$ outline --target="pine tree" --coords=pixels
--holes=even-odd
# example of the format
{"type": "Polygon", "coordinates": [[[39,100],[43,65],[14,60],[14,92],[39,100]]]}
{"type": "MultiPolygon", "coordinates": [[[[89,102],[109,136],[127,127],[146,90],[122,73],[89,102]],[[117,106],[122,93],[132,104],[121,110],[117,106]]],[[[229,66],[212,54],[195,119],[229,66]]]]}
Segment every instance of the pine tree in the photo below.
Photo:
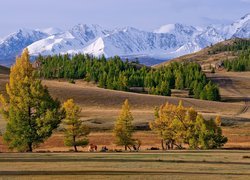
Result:
{"type": "Polygon", "coordinates": [[[171,94],[171,90],[168,83],[165,81],[164,80],[161,84],[161,89],[160,87],[161,95],[167,96],[170,96],[171,94]]]}
{"type": "Polygon", "coordinates": [[[74,151],[77,152],[77,146],[84,146],[88,144],[88,140],[86,137],[90,132],[88,127],[82,123],[79,116],[81,111],[80,107],[75,104],[73,100],[74,99],[68,99],[63,105],[64,110],[66,114],[66,116],[64,120],[63,119],[63,123],[65,126],[64,131],[65,137],[64,142],[66,146],[72,146],[74,147],[74,151]]]}
{"type": "Polygon", "coordinates": [[[8,145],[9,149],[15,149],[19,151],[32,151],[34,147],[39,144],[44,142],[44,140],[51,136],[53,130],[57,128],[61,121],[63,115],[60,109],[60,105],[59,101],[53,99],[50,95],[46,87],[41,84],[41,80],[37,79],[34,74],[35,74],[31,63],[30,63],[28,51],[29,50],[25,49],[22,55],[16,59],[16,63],[11,67],[10,78],[9,82],[6,86],[7,93],[7,97],[5,98],[1,95],[0,101],[2,105],[1,112],[4,116],[7,121],[6,131],[4,134],[4,140],[8,145]]]}
{"type": "Polygon", "coordinates": [[[177,89],[184,89],[184,80],[181,72],[179,72],[176,74],[175,87],[177,89]]]}
{"type": "Polygon", "coordinates": [[[126,99],[122,107],[121,113],[119,117],[117,119],[114,128],[114,135],[116,139],[115,143],[118,145],[126,147],[125,148],[126,151],[128,147],[129,148],[130,148],[129,146],[134,144],[134,140],[132,138],[133,131],[133,127],[132,123],[133,121],[133,117],[130,111],[130,107],[129,104],[128,99],[126,99]]]}

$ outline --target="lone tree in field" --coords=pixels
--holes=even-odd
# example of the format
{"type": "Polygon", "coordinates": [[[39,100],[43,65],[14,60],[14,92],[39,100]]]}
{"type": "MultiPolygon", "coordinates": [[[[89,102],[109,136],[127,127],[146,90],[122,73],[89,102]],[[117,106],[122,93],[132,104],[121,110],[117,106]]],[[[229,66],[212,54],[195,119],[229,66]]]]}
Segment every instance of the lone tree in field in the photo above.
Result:
{"type": "Polygon", "coordinates": [[[4,116],[7,121],[6,131],[3,136],[5,141],[8,145],[9,149],[15,149],[19,151],[26,151],[30,152],[39,144],[44,142],[44,140],[51,136],[53,130],[57,128],[61,121],[63,115],[60,109],[60,102],[52,98],[49,93],[46,87],[41,84],[41,80],[37,79],[34,74],[34,70],[31,63],[30,63],[28,50],[26,48],[22,55],[16,59],[16,63],[11,67],[9,83],[6,86],[7,95],[6,99],[3,95],[0,95],[0,101],[2,105],[1,112],[4,116]]]}
{"type": "Polygon", "coordinates": [[[133,129],[134,129],[132,124],[133,118],[132,114],[131,114],[128,100],[127,98],[122,106],[121,114],[120,115],[117,119],[115,123],[114,130],[115,142],[117,145],[124,146],[126,151],[128,147],[130,149],[129,145],[134,145],[134,139],[132,139],[133,129]]]}
{"type": "Polygon", "coordinates": [[[74,147],[74,151],[77,152],[77,146],[85,146],[88,144],[88,140],[86,137],[90,132],[88,127],[85,125],[83,123],[80,119],[79,117],[81,110],[81,108],[74,103],[73,99],[68,99],[63,105],[64,110],[66,114],[66,116],[64,120],[63,119],[63,123],[65,126],[64,131],[65,137],[64,142],[66,146],[72,146],[74,147]]]}

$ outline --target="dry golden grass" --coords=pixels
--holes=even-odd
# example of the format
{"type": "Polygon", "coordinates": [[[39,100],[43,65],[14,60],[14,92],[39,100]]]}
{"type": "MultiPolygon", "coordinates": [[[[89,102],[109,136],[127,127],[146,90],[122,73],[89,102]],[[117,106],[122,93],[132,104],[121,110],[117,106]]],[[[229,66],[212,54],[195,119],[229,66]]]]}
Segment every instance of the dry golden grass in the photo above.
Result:
{"type": "MultiPolygon", "coordinates": [[[[250,94],[250,73],[236,73],[221,72],[213,74],[207,74],[211,79],[219,83],[222,96],[224,102],[215,102],[186,98],[157,96],[151,95],[117,91],[98,88],[95,85],[78,80],[75,84],[71,84],[66,81],[50,80],[43,80],[43,84],[47,86],[52,96],[57,98],[62,102],[69,98],[73,98],[77,104],[82,107],[81,119],[95,131],[111,130],[115,120],[119,114],[122,104],[125,99],[129,99],[131,106],[131,110],[134,117],[134,123],[139,129],[148,126],[148,123],[154,119],[154,107],[162,104],[166,102],[177,104],[179,100],[183,101],[184,106],[193,107],[201,113],[207,118],[217,115],[221,116],[225,125],[234,125],[225,129],[225,135],[229,137],[229,144],[225,147],[240,147],[249,148],[249,130],[243,137],[241,129],[245,129],[245,127],[249,127],[250,109],[248,109],[248,94],[250,94]],[[237,128],[233,127],[238,124],[237,128]],[[241,132],[240,135],[237,131],[241,132]]],[[[60,134],[56,134],[44,144],[40,149],[59,150],[69,150],[63,146],[62,138],[60,134]],[[58,145],[59,141],[61,145],[58,145]]],[[[90,137],[91,141],[100,145],[105,145],[112,146],[113,141],[110,133],[106,133],[98,135],[99,134],[91,134],[90,137]],[[106,143],[97,142],[93,139],[101,139],[106,143]]],[[[139,137],[145,137],[144,142],[149,142],[148,146],[159,146],[159,141],[157,137],[149,132],[139,132],[141,133],[139,137]]],[[[5,84],[8,80],[8,75],[0,75],[0,91],[4,93],[5,84]]],[[[6,123],[0,116],[0,130],[4,131],[6,123]]],[[[176,90],[174,94],[181,94],[185,96],[185,92],[176,90]]],[[[0,148],[6,150],[6,147],[0,145],[0,148]]]]}
{"type": "Polygon", "coordinates": [[[150,153],[67,153],[32,153],[20,153],[1,153],[0,156],[0,178],[17,178],[17,175],[24,175],[25,178],[50,178],[79,178],[83,179],[90,178],[102,178],[123,179],[127,178],[154,179],[164,179],[167,177],[171,179],[206,179],[210,178],[219,179],[225,179],[229,178],[238,179],[246,179],[250,176],[249,169],[249,159],[243,158],[243,156],[250,156],[250,151],[225,151],[177,151],[150,153]]]}

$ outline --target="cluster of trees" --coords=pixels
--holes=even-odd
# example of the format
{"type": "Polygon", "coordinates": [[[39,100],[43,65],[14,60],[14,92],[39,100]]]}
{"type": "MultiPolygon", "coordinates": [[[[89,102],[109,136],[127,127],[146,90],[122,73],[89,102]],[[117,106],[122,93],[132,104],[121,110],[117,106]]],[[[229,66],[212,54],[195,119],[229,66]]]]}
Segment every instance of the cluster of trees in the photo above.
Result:
{"type": "Polygon", "coordinates": [[[133,62],[123,61],[117,56],[108,60],[103,56],[100,58],[93,57],[88,55],[78,54],[71,57],[68,55],[40,56],[38,57],[36,62],[38,65],[37,72],[40,77],[47,78],[58,78],[79,79],[83,79],[97,83],[99,87],[110,89],[126,91],[131,91],[135,87],[141,87],[143,91],[146,91],[150,94],[170,96],[171,94],[171,89],[189,89],[190,94],[199,99],[212,100],[216,101],[221,99],[220,98],[218,87],[211,82],[210,83],[202,71],[200,65],[196,63],[186,63],[184,64],[175,62],[166,67],[163,67],[156,69],[137,64],[133,62]]]}
{"type": "Polygon", "coordinates": [[[65,126],[64,130],[65,136],[65,145],[74,147],[75,151],[77,151],[77,146],[85,146],[88,142],[86,137],[89,132],[87,127],[83,125],[79,118],[80,108],[74,104],[73,100],[67,100],[61,108],[61,104],[58,100],[51,97],[47,88],[41,84],[41,80],[36,78],[29,56],[28,51],[26,48],[20,58],[18,57],[15,64],[11,68],[9,83],[6,85],[7,97],[0,95],[0,102],[1,106],[0,111],[1,113],[7,121],[6,131],[3,135],[4,140],[8,145],[9,149],[15,149],[22,152],[26,151],[31,152],[37,146],[52,135],[53,131],[59,126],[62,121],[65,126]]]}
{"type": "Polygon", "coordinates": [[[239,51],[244,51],[248,49],[249,49],[250,45],[250,41],[249,39],[245,39],[238,38],[234,39],[233,38],[232,42],[227,43],[229,44],[223,44],[213,45],[212,44],[211,49],[212,50],[208,51],[208,54],[216,54],[222,52],[232,52],[234,54],[239,51]]]}
{"type": "Polygon", "coordinates": [[[236,57],[237,58],[224,60],[222,65],[229,71],[249,71],[250,69],[250,40],[248,39],[243,39],[237,38],[227,44],[223,45],[216,45],[211,47],[212,50],[207,53],[212,54],[214,54],[222,52],[228,52],[232,53],[233,56],[238,56],[236,57]]]}
{"type": "MultiPolygon", "coordinates": [[[[221,119],[218,115],[214,121],[214,119],[206,120],[200,115],[192,108],[187,108],[183,107],[181,100],[178,106],[171,104],[167,103],[163,105],[155,110],[155,120],[149,123],[150,128],[158,134],[162,140],[162,149],[172,149],[176,148],[180,149],[184,148],[183,145],[187,145],[191,149],[213,149],[221,147],[227,142],[227,138],[222,135],[221,123],[221,119]]],[[[133,117],[130,111],[128,100],[126,100],[123,105],[121,113],[116,122],[114,128],[114,134],[116,138],[116,144],[124,146],[126,151],[131,146],[138,146],[138,140],[133,139],[133,135],[134,129],[132,123],[133,117]]]]}
{"type": "Polygon", "coordinates": [[[225,68],[229,71],[250,71],[250,44],[248,48],[249,49],[239,52],[239,53],[238,57],[232,60],[227,60],[223,61],[223,64],[225,68]]]}
{"type": "MultiPolygon", "coordinates": [[[[74,151],[78,151],[77,146],[85,146],[89,143],[87,136],[90,132],[89,128],[80,120],[80,116],[81,108],[75,104],[71,98],[62,104],[57,100],[51,97],[47,88],[41,84],[41,80],[36,77],[36,74],[29,59],[28,49],[25,49],[22,55],[16,59],[16,64],[11,67],[10,80],[6,87],[7,97],[0,95],[0,100],[1,106],[0,111],[4,116],[7,121],[6,131],[3,135],[4,140],[10,149],[14,149],[23,152],[32,152],[33,148],[44,142],[48,138],[52,135],[53,131],[62,123],[63,124],[64,142],[66,146],[74,147],[74,151]]],[[[159,133],[163,140],[171,147],[174,145],[181,147],[182,143],[189,144],[190,148],[200,148],[207,149],[220,147],[228,140],[222,134],[220,126],[220,120],[218,117],[216,122],[212,120],[206,121],[192,109],[184,108],[181,104],[177,106],[166,104],[156,111],[156,120],[149,125],[152,129],[159,133]]],[[[130,109],[128,100],[125,100],[120,116],[118,117],[114,127],[114,135],[116,139],[116,144],[124,146],[126,150],[132,146],[135,149],[139,149],[141,142],[133,137],[134,128],[132,124],[133,118],[130,109]]]]}
{"type": "Polygon", "coordinates": [[[187,108],[183,107],[181,100],[178,106],[171,104],[167,103],[163,105],[159,108],[156,108],[155,115],[155,120],[152,122],[150,124],[151,129],[158,133],[158,134],[162,139],[162,149],[172,149],[175,147],[180,149],[183,148],[183,145],[188,145],[192,149],[212,149],[217,148],[223,146],[227,142],[227,138],[222,135],[221,125],[221,121],[220,117],[216,117],[216,119],[204,120],[204,118],[200,115],[192,108],[187,108]]]}

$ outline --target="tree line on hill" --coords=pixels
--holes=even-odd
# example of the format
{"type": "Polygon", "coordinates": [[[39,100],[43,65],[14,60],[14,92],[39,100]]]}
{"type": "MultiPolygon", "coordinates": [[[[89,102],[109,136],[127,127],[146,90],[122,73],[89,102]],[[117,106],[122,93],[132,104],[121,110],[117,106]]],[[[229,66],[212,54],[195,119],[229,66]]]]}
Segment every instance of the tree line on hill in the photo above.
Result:
{"type": "MultiPolygon", "coordinates": [[[[4,142],[8,145],[9,149],[21,152],[31,152],[38,146],[51,136],[55,129],[57,129],[61,123],[63,124],[64,142],[66,146],[74,147],[74,151],[78,151],[77,146],[85,147],[89,142],[87,136],[91,131],[80,119],[81,108],[75,104],[72,99],[67,100],[62,106],[60,101],[51,97],[47,88],[43,86],[40,79],[36,75],[35,71],[30,62],[27,48],[21,56],[17,58],[16,63],[11,67],[10,78],[9,82],[6,86],[7,96],[0,95],[0,112],[7,121],[6,130],[3,135],[4,142]]],[[[207,121],[193,109],[183,107],[181,101],[179,106],[168,104],[163,105],[155,110],[155,120],[149,124],[151,129],[158,133],[169,149],[173,149],[173,147],[182,148],[182,144],[186,144],[193,149],[209,149],[221,147],[226,143],[227,138],[223,136],[220,126],[222,122],[218,116],[215,121],[213,120],[207,121]]],[[[138,150],[141,142],[133,138],[134,127],[132,126],[133,119],[128,100],[125,100],[120,115],[116,120],[113,132],[115,137],[115,142],[117,145],[124,146],[125,150],[133,148],[138,150]]]]}
{"type": "Polygon", "coordinates": [[[236,39],[232,39],[229,43],[225,44],[223,44],[211,45],[211,49],[208,52],[208,54],[216,54],[222,52],[232,52],[235,56],[237,52],[242,51],[248,50],[250,46],[250,40],[248,39],[234,38],[236,39]]]}
{"type": "Polygon", "coordinates": [[[41,56],[38,57],[36,63],[38,64],[37,75],[43,78],[56,78],[79,79],[83,79],[87,81],[91,81],[97,83],[99,87],[103,88],[126,91],[130,91],[134,87],[140,87],[143,92],[148,92],[149,94],[169,96],[171,95],[171,89],[189,89],[189,94],[195,98],[200,99],[218,101],[220,100],[220,96],[218,87],[207,79],[205,75],[202,71],[200,65],[196,63],[182,63],[174,62],[167,66],[156,69],[144,66],[133,62],[123,61],[117,56],[114,57],[107,60],[104,56],[98,58],[87,55],[79,54],[70,57],[67,55],[41,56]]]}
{"type": "Polygon", "coordinates": [[[231,42],[225,45],[218,45],[212,46],[210,51],[207,53],[212,54],[214,54],[222,52],[228,52],[232,53],[233,56],[237,56],[236,58],[224,60],[222,64],[228,72],[229,71],[250,71],[250,40],[248,39],[241,39],[237,38],[239,39],[234,39],[233,42],[231,42]]]}
{"type": "Polygon", "coordinates": [[[249,48],[246,50],[239,52],[238,53],[238,57],[232,60],[227,60],[223,61],[223,64],[226,69],[228,70],[226,71],[234,71],[238,72],[243,71],[250,71],[250,45],[249,48]]]}

